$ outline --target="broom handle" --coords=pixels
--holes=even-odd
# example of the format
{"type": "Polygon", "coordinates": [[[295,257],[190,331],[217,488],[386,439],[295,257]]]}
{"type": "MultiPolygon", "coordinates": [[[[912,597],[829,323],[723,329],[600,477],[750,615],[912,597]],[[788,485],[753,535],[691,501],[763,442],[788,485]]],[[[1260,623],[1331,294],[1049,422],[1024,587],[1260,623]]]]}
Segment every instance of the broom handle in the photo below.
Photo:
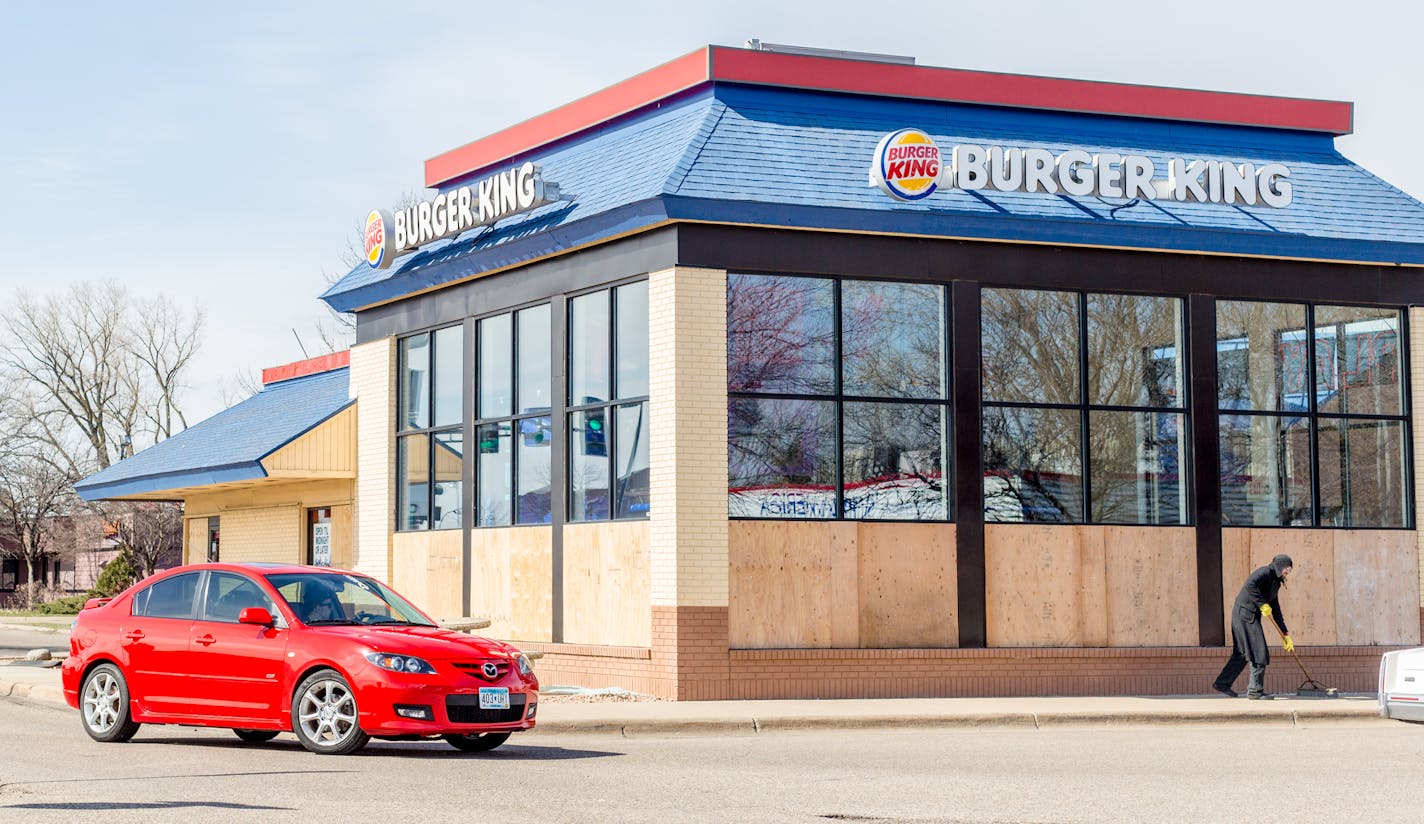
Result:
{"type": "MultiPolygon", "coordinates": [[[[1301,670],[1308,682],[1315,683],[1313,679],[1304,667],[1297,654],[1292,650],[1288,650],[1301,670]]],[[[1269,622],[1280,638],[1284,641],[1284,635],[1276,624],[1273,615],[1269,622]]],[[[1266,622],[1266,616],[1261,616],[1262,621],[1266,622]]]]}

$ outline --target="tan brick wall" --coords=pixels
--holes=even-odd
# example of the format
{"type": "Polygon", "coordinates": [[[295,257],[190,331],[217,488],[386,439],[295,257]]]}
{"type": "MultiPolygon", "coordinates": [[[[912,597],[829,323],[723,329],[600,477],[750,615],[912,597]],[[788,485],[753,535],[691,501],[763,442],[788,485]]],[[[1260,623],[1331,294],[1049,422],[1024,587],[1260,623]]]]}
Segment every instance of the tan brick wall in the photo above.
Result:
{"type": "Polygon", "coordinates": [[[224,511],[220,515],[219,560],[223,562],[251,562],[304,563],[303,550],[303,509],[299,506],[277,506],[224,511]]]}
{"type": "MultiPolygon", "coordinates": [[[[1410,364],[1409,387],[1412,405],[1413,469],[1416,521],[1424,511],[1424,482],[1424,446],[1420,439],[1424,429],[1424,308],[1410,307],[1407,314],[1408,334],[1410,345],[1410,364]]],[[[1419,538],[1418,566],[1420,601],[1420,634],[1424,637],[1424,531],[1416,528],[1416,534],[1419,538]]]]}
{"type": "Polygon", "coordinates": [[[719,270],[676,268],[653,273],[649,279],[649,322],[651,434],[650,467],[652,496],[650,516],[650,559],[653,605],[726,607],[728,603],[728,561],[726,415],[726,272],[719,270]]]}
{"type": "Polygon", "coordinates": [[[351,353],[350,393],[357,401],[357,474],[355,496],[353,569],[389,582],[391,578],[391,541],[395,493],[394,465],[395,373],[395,342],[392,337],[352,347],[351,353]]]}

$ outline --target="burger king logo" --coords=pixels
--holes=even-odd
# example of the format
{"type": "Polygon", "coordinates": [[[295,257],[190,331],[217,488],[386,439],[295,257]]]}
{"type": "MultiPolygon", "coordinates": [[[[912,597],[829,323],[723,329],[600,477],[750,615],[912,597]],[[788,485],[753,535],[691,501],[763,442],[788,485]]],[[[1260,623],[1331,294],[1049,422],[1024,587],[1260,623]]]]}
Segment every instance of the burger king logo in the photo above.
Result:
{"type": "Polygon", "coordinates": [[[365,259],[371,268],[381,269],[389,267],[392,256],[389,249],[390,229],[392,222],[391,216],[382,210],[374,210],[369,213],[366,221],[364,233],[364,249],[365,259]]]}
{"type": "Polygon", "coordinates": [[[929,134],[917,129],[907,128],[888,134],[879,141],[872,160],[869,177],[871,186],[877,186],[888,195],[901,201],[914,201],[926,198],[937,190],[942,167],[941,152],[929,134]]]}

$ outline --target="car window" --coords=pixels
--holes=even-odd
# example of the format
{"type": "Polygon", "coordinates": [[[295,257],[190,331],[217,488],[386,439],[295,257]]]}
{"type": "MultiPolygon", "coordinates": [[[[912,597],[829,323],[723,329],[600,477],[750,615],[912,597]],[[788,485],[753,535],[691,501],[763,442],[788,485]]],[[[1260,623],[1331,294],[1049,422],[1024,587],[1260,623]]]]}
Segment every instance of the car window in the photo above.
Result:
{"type": "Polygon", "coordinates": [[[428,625],[428,620],[395,593],[372,579],[353,575],[329,573],[292,573],[269,575],[268,580],[302,621],[307,624],[335,624],[344,623],[385,624],[389,623],[428,625]]]}
{"type": "Polygon", "coordinates": [[[197,591],[200,574],[195,572],[177,575],[159,581],[139,592],[133,599],[132,614],[136,616],[172,618],[193,618],[195,597],[197,591]]]}
{"type": "Polygon", "coordinates": [[[275,617],[279,614],[274,604],[254,581],[238,574],[223,572],[212,572],[209,576],[201,620],[232,623],[237,623],[242,609],[249,607],[259,607],[265,609],[275,617]]]}

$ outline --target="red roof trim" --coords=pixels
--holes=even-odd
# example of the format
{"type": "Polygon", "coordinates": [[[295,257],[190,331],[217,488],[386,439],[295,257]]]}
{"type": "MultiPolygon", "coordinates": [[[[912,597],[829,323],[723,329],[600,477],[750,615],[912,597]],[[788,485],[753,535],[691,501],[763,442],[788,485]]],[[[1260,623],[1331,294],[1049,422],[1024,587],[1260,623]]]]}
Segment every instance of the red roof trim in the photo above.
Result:
{"type": "Polygon", "coordinates": [[[425,162],[425,185],[433,187],[618,117],[710,80],[915,99],[1310,131],[1341,135],[1352,132],[1353,103],[1053,78],[784,54],[708,46],[580,99],[430,159],[425,162]]]}
{"type": "Polygon", "coordinates": [[[425,161],[425,185],[433,187],[525,151],[575,133],[692,87],[709,79],[710,47],[705,47],[575,101],[425,161]]]}
{"type": "Polygon", "coordinates": [[[1312,131],[1341,135],[1352,132],[1352,103],[1053,78],[823,58],[713,47],[713,79],[722,81],[955,102],[1312,131]]]}
{"type": "Polygon", "coordinates": [[[350,350],[342,351],[265,369],[262,372],[262,381],[264,385],[348,367],[350,363],[350,350]]]}

